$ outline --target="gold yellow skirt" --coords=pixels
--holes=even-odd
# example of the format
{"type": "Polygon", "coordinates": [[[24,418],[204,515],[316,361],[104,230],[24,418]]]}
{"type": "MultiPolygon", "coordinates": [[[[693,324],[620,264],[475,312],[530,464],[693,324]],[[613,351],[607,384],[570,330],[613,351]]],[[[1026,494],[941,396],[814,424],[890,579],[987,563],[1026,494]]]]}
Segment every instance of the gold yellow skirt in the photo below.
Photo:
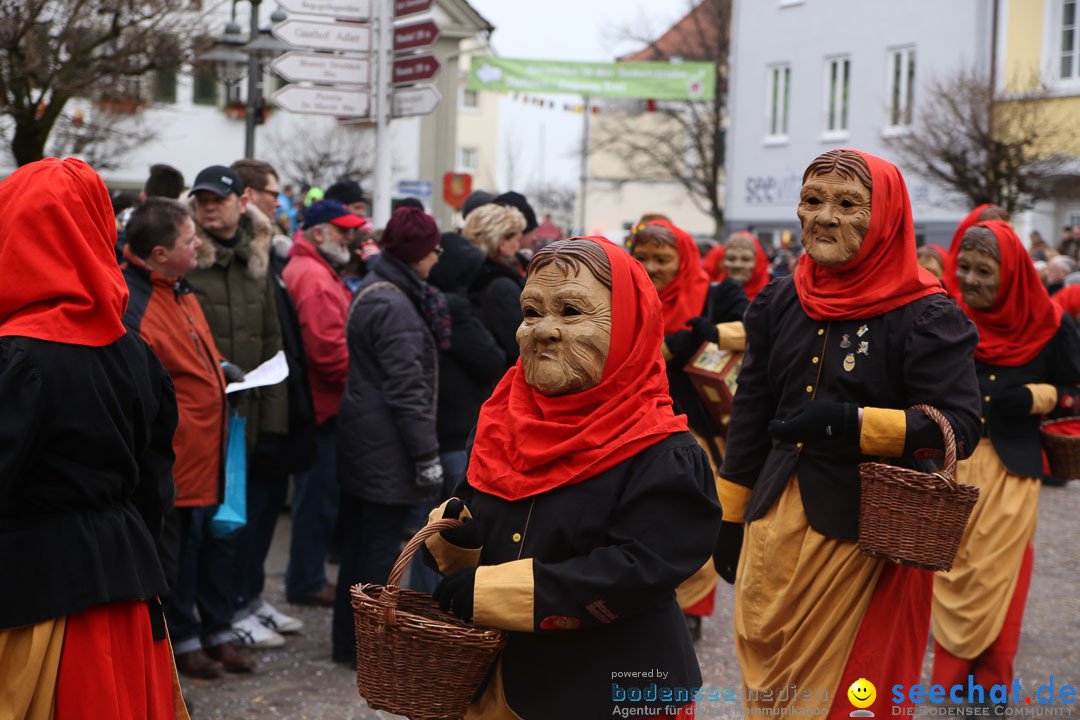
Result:
{"type": "Polygon", "coordinates": [[[1038,515],[1038,502],[1041,483],[1036,479],[1021,477],[1010,473],[1001,462],[989,438],[983,438],[972,455],[957,465],[957,481],[980,487],[980,494],[962,539],[952,571],[935,575],[931,626],[935,640],[956,657],[967,659],[978,657],[998,636],[1003,625],[1027,546],[1034,537],[1038,515]]]}
{"type": "Polygon", "coordinates": [[[811,528],[805,515],[796,474],[792,476],[784,491],[765,516],[746,525],[736,581],[735,632],[737,652],[743,675],[745,708],[820,708],[827,713],[834,699],[863,618],[884,567],[884,561],[867,557],[858,550],[857,543],[828,538],[811,528]],[[798,687],[798,693],[789,692],[792,684],[798,687]]]}

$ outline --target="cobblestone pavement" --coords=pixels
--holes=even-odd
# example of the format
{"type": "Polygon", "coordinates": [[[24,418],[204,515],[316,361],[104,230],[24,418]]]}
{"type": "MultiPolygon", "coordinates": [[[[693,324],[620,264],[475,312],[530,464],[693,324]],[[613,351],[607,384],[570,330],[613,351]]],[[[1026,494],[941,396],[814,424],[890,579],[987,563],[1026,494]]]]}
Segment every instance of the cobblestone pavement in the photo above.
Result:
{"type": "MultiPolygon", "coordinates": [[[[182,680],[183,688],[193,720],[235,720],[261,718],[288,718],[298,720],[359,720],[399,717],[371,710],[359,696],[352,671],[329,660],[330,609],[286,605],[283,596],[283,574],[287,558],[288,518],[282,515],[268,563],[267,599],[283,610],[302,619],[306,625],[301,634],[291,636],[284,648],[253,652],[260,666],[253,674],[210,681],[182,680]]],[[[1072,482],[1066,488],[1046,487],[1042,490],[1033,579],[1025,613],[1023,634],[1015,671],[1024,688],[1035,688],[1053,679],[1058,689],[1064,684],[1080,687],[1080,482],[1072,482]]],[[[732,639],[733,591],[723,583],[718,590],[716,615],[704,621],[704,637],[697,648],[706,686],[740,688],[740,676],[732,639]]],[[[697,715],[703,718],[738,717],[742,713],[730,703],[700,703],[697,715]]],[[[931,657],[927,653],[923,682],[928,683],[931,657]]],[[[1080,706],[1071,713],[1080,717],[1080,706]]]]}

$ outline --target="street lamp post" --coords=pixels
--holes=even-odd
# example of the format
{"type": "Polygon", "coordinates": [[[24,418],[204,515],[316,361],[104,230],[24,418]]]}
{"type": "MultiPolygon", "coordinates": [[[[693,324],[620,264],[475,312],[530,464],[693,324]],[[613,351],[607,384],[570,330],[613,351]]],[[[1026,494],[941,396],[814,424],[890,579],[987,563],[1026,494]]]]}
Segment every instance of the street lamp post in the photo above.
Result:
{"type": "MultiPolygon", "coordinates": [[[[246,69],[248,83],[245,110],[245,136],[244,157],[253,159],[255,151],[255,127],[262,122],[264,108],[262,92],[263,76],[263,61],[270,59],[287,50],[287,46],[272,36],[268,28],[260,32],[259,25],[259,6],[263,0],[249,0],[251,7],[248,41],[245,45],[240,35],[240,28],[234,21],[227,24],[223,35],[215,40],[213,49],[200,56],[199,60],[213,65],[227,86],[231,86],[241,79],[246,69]]],[[[285,15],[279,7],[271,16],[271,22],[279,22],[285,19],[285,15]]]]}

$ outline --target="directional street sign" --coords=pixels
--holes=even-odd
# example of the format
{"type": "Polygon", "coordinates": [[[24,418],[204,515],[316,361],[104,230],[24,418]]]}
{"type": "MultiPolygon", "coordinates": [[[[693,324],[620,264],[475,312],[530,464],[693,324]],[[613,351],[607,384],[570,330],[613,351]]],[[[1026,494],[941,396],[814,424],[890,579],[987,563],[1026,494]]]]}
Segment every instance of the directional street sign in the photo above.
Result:
{"type": "Polygon", "coordinates": [[[394,17],[398,18],[421,13],[428,11],[434,3],[434,0],[394,0],[394,17]]]}
{"type": "Polygon", "coordinates": [[[319,22],[288,19],[272,27],[272,32],[276,37],[290,46],[306,49],[366,52],[371,49],[371,30],[369,26],[343,22],[319,22]]]}
{"type": "Polygon", "coordinates": [[[370,79],[370,58],[366,56],[352,56],[290,51],[274,59],[270,65],[273,70],[286,80],[295,82],[302,81],[342,85],[358,85],[367,84],[370,79]]]}
{"type": "Polygon", "coordinates": [[[421,85],[409,88],[394,89],[392,100],[392,117],[396,118],[428,114],[434,111],[442,97],[435,87],[430,85],[421,85]]]}
{"type": "Polygon", "coordinates": [[[327,16],[345,20],[367,20],[371,18],[372,0],[278,0],[277,4],[285,11],[293,13],[327,16]]]}
{"type": "Polygon", "coordinates": [[[366,92],[350,90],[339,90],[326,88],[289,85],[272,94],[271,100],[283,110],[302,113],[331,115],[339,117],[359,117],[368,115],[370,108],[370,95],[366,92]]]}
{"type": "Polygon", "coordinates": [[[437,24],[433,20],[406,25],[393,27],[393,47],[394,51],[425,49],[432,47],[439,39],[441,32],[437,24]]]}
{"type": "Polygon", "coordinates": [[[405,85],[432,79],[438,75],[441,66],[437,58],[433,55],[421,55],[417,56],[408,56],[396,59],[393,64],[392,81],[393,85],[405,85]]]}

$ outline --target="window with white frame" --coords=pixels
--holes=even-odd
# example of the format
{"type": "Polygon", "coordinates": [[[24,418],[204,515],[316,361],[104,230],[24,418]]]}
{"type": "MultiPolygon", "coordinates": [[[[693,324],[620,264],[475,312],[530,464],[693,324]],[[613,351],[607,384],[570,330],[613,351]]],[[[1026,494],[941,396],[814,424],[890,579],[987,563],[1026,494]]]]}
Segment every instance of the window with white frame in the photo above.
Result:
{"type": "Polygon", "coordinates": [[[477,109],[479,106],[479,102],[478,91],[465,88],[463,88],[461,106],[466,109],[477,109]]]}
{"type": "Polygon", "coordinates": [[[850,86],[850,58],[846,57],[829,58],[826,63],[825,94],[825,133],[830,134],[842,134],[848,131],[850,86]]]}
{"type": "Polygon", "coordinates": [[[915,78],[915,67],[916,55],[914,47],[907,47],[889,51],[888,73],[889,95],[889,115],[888,126],[895,128],[908,127],[912,125],[915,78]]]}
{"type": "Polygon", "coordinates": [[[460,171],[468,172],[472,172],[476,170],[478,166],[478,160],[479,152],[478,148],[472,147],[458,147],[458,160],[457,164],[460,171]]]}
{"type": "Polygon", "coordinates": [[[1059,68],[1061,79],[1080,79],[1080,67],[1078,67],[1078,57],[1080,57],[1080,34],[1078,26],[1078,0],[1064,0],[1061,5],[1061,22],[1059,68]]]}
{"type": "Polygon", "coordinates": [[[791,87],[791,68],[789,64],[769,66],[768,77],[768,97],[767,120],[768,136],[772,138],[786,138],[788,134],[790,93],[791,87]]]}

